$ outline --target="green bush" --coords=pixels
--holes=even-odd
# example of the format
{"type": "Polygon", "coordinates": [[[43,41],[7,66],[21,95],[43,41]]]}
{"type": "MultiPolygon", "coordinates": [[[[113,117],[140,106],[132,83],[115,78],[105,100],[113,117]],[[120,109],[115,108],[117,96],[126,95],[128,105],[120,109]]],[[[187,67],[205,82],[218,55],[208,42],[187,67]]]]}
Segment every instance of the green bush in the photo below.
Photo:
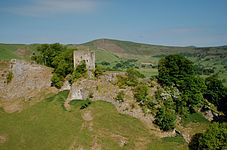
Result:
{"type": "Polygon", "coordinates": [[[221,111],[227,115],[227,100],[226,102],[227,96],[227,87],[224,87],[221,80],[218,79],[218,74],[215,74],[205,79],[205,84],[206,82],[207,89],[204,95],[204,99],[205,98],[210,102],[217,106],[218,110],[221,111]]]}
{"type": "Polygon", "coordinates": [[[13,71],[11,69],[7,75],[7,84],[10,83],[13,78],[13,71]]]}
{"type": "Polygon", "coordinates": [[[87,70],[85,60],[84,60],[79,63],[81,64],[78,64],[76,68],[73,72],[71,77],[70,77],[68,81],[69,81],[70,85],[71,84],[77,80],[78,79],[82,77],[86,77],[87,75],[87,70]]]}
{"type": "Polygon", "coordinates": [[[145,76],[138,71],[132,68],[131,68],[127,70],[127,75],[126,73],[127,77],[126,82],[125,83],[129,86],[135,86],[139,83],[139,79],[137,78],[145,78],[145,76]]]}
{"type": "Polygon", "coordinates": [[[118,88],[124,89],[126,87],[126,83],[125,83],[127,79],[127,77],[123,75],[118,75],[116,76],[118,80],[117,81],[117,85],[120,87],[118,88]]]}
{"type": "Polygon", "coordinates": [[[136,86],[139,82],[139,78],[144,78],[145,76],[138,71],[132,68],[128,69],[126,74],[125,76],[123,75],[117,75],[118,80],[117,85],[121,88],[125,88],[125,86],[136,86]]]}
{"type": "Polygon", "coordinates": [[[56,73],[54,73],[51,79],[52,85],[53,86],[58,87],[56,88],[61,88],[62,84],[63,86],[64,81],[64,77],[56,73]]]}
{"type": "Polygon", "coordinates": [[[154,123],[158,125],[162,130],[167,131],[174,128],[175,127],[175,123],[174,122],[176,119],[176,115],[174,110],[169,108],[166,108],[163,104],[156,114],[154,123]]]}
{"type": "Polygon", "coordinates": [[[137,101],[138,102],[142,105],[144,105],[146,100],[147,100],[148,91],[148,87],[147,84],[143,83],[141,83],[137,85],[134,91],[134,96],[137,101]]]}
{"type": "Polygon", "coordinates": [[[199,139],[199,149],[210,150],[217,150],[226,149],[227,147],[227,124],[226,122],[222,123],[219,123],[215,122],[211,124],[210,125],[206,131],[199,139]]]}
{"type": "Polygon", "coordinates": [[[124,102],[124,98],[125,96],[124,91],[120,91],[120,93],[119,91],[115,99],[120,102],[124,102]]]}
{"type": "Polygon", "coordinates": [[[93,93],[89,93],[89,98],[93,98],[93,96],[94,98],[93,93]]]}
{"type": "Polygon", "coordinates": [[[97,65],[96,66],[94,73],[95,77],[101,76],[103,74],[104,70],[105,69],[101,66],[97,65]]]}

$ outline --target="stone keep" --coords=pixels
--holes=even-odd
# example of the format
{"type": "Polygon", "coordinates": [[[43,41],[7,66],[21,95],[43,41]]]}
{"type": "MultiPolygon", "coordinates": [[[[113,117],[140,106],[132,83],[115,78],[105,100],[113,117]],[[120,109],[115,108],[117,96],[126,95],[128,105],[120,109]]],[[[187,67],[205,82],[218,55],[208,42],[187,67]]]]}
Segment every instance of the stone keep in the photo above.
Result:
{"type": "Polygon", "coordinates": [[[76,68],[76,67],[81,61],[85,60],[87,69],[95,69],[95,52],[87,50],[76,50],[78,51],[74,51],[74,68],[76,68]]]}

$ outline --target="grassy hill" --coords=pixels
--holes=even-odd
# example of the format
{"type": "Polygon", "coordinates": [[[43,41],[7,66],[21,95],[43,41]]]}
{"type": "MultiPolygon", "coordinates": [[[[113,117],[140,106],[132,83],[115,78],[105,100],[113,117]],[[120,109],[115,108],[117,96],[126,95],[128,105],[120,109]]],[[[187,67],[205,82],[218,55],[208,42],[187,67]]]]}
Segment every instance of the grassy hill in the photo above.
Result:
{"type": "MultiPolygon", "coordinates": [[[[227,46],[213,47],[182,47],[164,46],[145,44],[131,42],[127,41],[123,41],[106,39],[100,39],[81,44],[71,44],[66,46],[70,48],[87,49],[94,50],[96,53],[96,63],[101,64],[105,62],[111,63],[105,67],[113,68],[119,63],[124,64],[129,59],[133,59],[137,60],[126,66],[121,67],[123,68],[117,68],[125,70],[128,66],[132,66],[136,68],[148,77],[152,75],[157,75],[157,67],[158,61],[161,57],[166,56],[170,54],[179,54],[184,56],[190,59],[199,67],[201,76],[206,77],[211,74],[219,72],[220,79],[222,79],[226,87],[227,85],[227,46]],[[144,63],[149,63],[152,65],[147,65],[143,66],[144,63]]],[[[40,44],[23,45],[25,44],[0,44],[0,59],[8,60],[13,58],[29,60],[29,59],[33,52],[37,53],[35,48],[40,44]]]]}
{"type": "Polygon", "coordinates": [[[0,109],[0,135],[2,140],[0,140],[0,149],[3,150],[11,149],[24,150],[56,149],[60,150],[81,148],[86,149],[94,148],[95,149],[101,148],[106,150],[109,149],[113,150],[126,149],[133,149],[137,150],[141,149],[170,150],[183,150],[188,149],[187,145],[181,137],[176,137],[160,139],[151,134],[141,121],[130,116],[119,114],[113,104],[102,101],[98,101],[92,102],[88,108],[81,110],[80,108],[83,101],[74,101],[71,103],[72,109],[70,112],[65,110],[62,106],[69,92],[70,91],[63,91],[20,112],[11,114],[7,114],[0,109]],[[87,115],[86,113],[91,113],[87,115]]]}
{"type": "Polygon", "coordinates": [[[16,59],[20,59],[29,60],[29,59],[33,52],[36,52],[36,46],[37,48],[38,44],[25,45],[26,44],[2,44],[1,42],[0,47],[0,59],[5,60],[16,59]]]}
{"type": "Polygon", "coordinates": [[[127,41],[123,41],[104,39],[95,40],[90,42],[79,45],[72,45],[75,47],[93,50],[95,50],[97,55],[96,58],[98,63],[105,61],[110,63],[108,67],[112,67],[118,63],[125,60],[130,59],[135,59],[137,60],[134,64],[138,69],[148,77],[151,75],[157,75],[157,68],[158,60],[162,57],[166,56],[170,54],[179,54],[188,58],[193,61],[195,65],[199,66],[200,70],[200,74],[202,77],[206,77],[211,74],[219,72],[219,76],[223,81],[224,85],[227,86],[227,46],[213,47],[181,47],[163,46],[144,44],[131,42],[127,41]],[[141,66],[145,63],[149,63],[153,66],[141,66]],[[109,56],[102,56],[99,54],[104,54],[109,56]]]}

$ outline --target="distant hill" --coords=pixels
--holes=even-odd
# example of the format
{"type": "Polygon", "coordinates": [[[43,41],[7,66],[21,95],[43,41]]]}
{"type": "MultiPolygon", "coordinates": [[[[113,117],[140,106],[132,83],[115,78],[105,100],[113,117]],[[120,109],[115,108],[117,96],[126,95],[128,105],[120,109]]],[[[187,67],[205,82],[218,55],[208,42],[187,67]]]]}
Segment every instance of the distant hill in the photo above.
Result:
{"type": "MultiPolygon", "coordinates": [[[[186,56],[191,56],[198,57],[206,59],[207,58],[217,59],[221,58],[222,59],[227,57],[227,46],[211,47],[196,47],[192,46],[188,47],[183,47],[165,46],[145,44],[126,41],[113,40],[109,39],[99,39],[97,40],[96,40],[81,44],[70,44],[66,46],[73,48],[86,49],[88,49],[103,52],[110,53],[117,56],[134,57],[143,56],[162,57],[166,55],[173,54],[180,54],[186,56]]],[[[30,55],[32,52],[36,51],[36,47],[41,44],[31,44],[27,45],[23,44],[6,44],[0,43],[0,59],[23,58],[30,55]]]]}
{"type": "MultiPolygon", "coordinates": [[[[120,62],[123,64],[126,60],[134,58],[136,61],[134,64],[141,72],[147,76],[153,75],[157,75],[157,65],[159,59],[170,54],[179,54],[188,58],[192,60],[202,71],[201,75],[205,77],[209,74],[212,73],[220,72],[220,78],[225,80],[222,81],[227,87],[227,46],[211,47],[199,47],[191,46],[187,47],[165,46],[146,44],[132,42],[107,39],[100,39],[81,44],[69,44],[65,46],[72,48],[76,48],[81,50],[86,49],[92,50],[96,52],[96,64],[102,64],[103,62],[107,62],[111,65],[105,67],[112,68],[118,63],[120,62]],[[142,67],[141,68],[142,64],[152,64],[152,68],[148,66],[149,67],[142,67]]],[[[27,60],[29,60],[33,53],[37,53],[36,48],[41,44],[31,44],[27,45],[23,44],[0,44],[0,59],[9,60],[13,58],[27,60]]]]}
{"type": "Polygon", "coordinates": [[[84,47],[89,47],[90,50],[97,50],[108,51],[112,53],[116,54],[120,56],[136,56],[140,55],[147,56],[160,56],[172,54],[181,54],[187,56],[201,56],[205,58],[205,57],[222,58],[227,57],[227,46],[213,47],[196,47],[192,46],[188,47],[182,47],[164,46],[145,44],[137,43],[133,42],[105,39],[98,39],[100,40],[96,40],[82,44],[78,45],[84,47]]]}

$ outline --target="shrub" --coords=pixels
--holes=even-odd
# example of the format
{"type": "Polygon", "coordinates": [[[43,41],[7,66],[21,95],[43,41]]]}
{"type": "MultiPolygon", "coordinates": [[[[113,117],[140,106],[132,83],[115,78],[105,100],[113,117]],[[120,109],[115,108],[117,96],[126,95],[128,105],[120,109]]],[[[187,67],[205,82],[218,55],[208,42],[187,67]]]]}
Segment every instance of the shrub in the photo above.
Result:
{"type": "Polygon", "coordinates": [[[71,78],[69,80],[70,84],[71,84],[77,80],[78,79],[82,77],[86,77],[87,75],[87,70],[85,60],[83,60],[83,62],[82,60],[78,66],[77,64],[77,66],[73,73],[72,74],[71,78]]]}
{"type": "Polygon", "coordinates": [[[96,66],[94,73],[95,77],[101,76],[103,74],[104,70],[105,69],[101,66],[97,65],[96,66]]]}
{"type": "Polygon", "coordinates": [[[154,122],[156,124],[159,126],[160,126],[161,129],[165,131],[172,129],[175,127],[175,123],[174,122],[176,119],[175,111],[173,109],[167,108],[166,108],[163,104],[157,113],[156,112],[156,117],[154,118],[156,118],[154,122]]]}
{"type": "Polygon", "coordinates": [[[58,88],[59,88],[63,85],[64,81],[64,77],[59,75],[60,74],[54,73],[51,79],[52,85],[58,88]]]}
{"type": "Polygon", "coordinates": [[[216,106],[217,106],[218,110],[224,112],[227,116],[227,109],[226,111],[227,105],[227,101],[226,103],[227,95],[227,88],[223,85],[221,80],[218,79],[218,74],[215,74],[205,79],[205,84],[206,82],[207,89],[204,95],[204,96],[208,101],[212,103],[216,106]]]}
{"type": "Polygon", "coordinates": [[[110,65],[110,63],[105,61],[103,61],[102,60],[101,65],[106,65],[104,66],[110,65]]]}
{"type": "Polygon", "coordinates": [[[118,94],[115,99],[119,102],[124,102],[124,98],[125,96],[124,91],[120,91],[119,93],[118,91],[118,94]]]}
{"type": "Polygon", "coordinates": [[[10,83],[13,78],[13,71],[11,69],[7,75],[7,83],[8,85],[9,81],[10,83]]]}
{"type": "Polygon", "coordinates": [[[147,99],[148,92],[148,88],[147,84],[143,83],[141,83],[135,88],[134,92],[134,96],[138,103],[139,101],[142,106],[147,99]]]}
{"type": "Polygon", "coordinates": [[[89,93],[89,98],[93,98],[93,96],[94,98],[93,93],[89,93]]]}
{"type": "Polygon", "coordinates": [[[117,86],[118,84],[119,88],[124,89],[126,85],[126,83],[125,83],[127,79],[127,77],[123,75],[117,75],[117,80],[118,78],[117,82],[117,86]]]}
{"type": "Polygon", "coordinates": [[[206,131],[199,139],[199,149],[209,150],[213,149],[212,150],[226,149],[227,147],[227,123],[225,122],[220,124],[216,122],[215,122],[211,124],[210,125],[206,131]]]}
{"type": "Polygon", "coordinates": [[[131,68],[127,70],[127,77],[126,84],[129,86],[135,86],[139,83],[139,79],[137,78],[145,78],[145,76],[138,71],[132,68],[131,68]]]}

